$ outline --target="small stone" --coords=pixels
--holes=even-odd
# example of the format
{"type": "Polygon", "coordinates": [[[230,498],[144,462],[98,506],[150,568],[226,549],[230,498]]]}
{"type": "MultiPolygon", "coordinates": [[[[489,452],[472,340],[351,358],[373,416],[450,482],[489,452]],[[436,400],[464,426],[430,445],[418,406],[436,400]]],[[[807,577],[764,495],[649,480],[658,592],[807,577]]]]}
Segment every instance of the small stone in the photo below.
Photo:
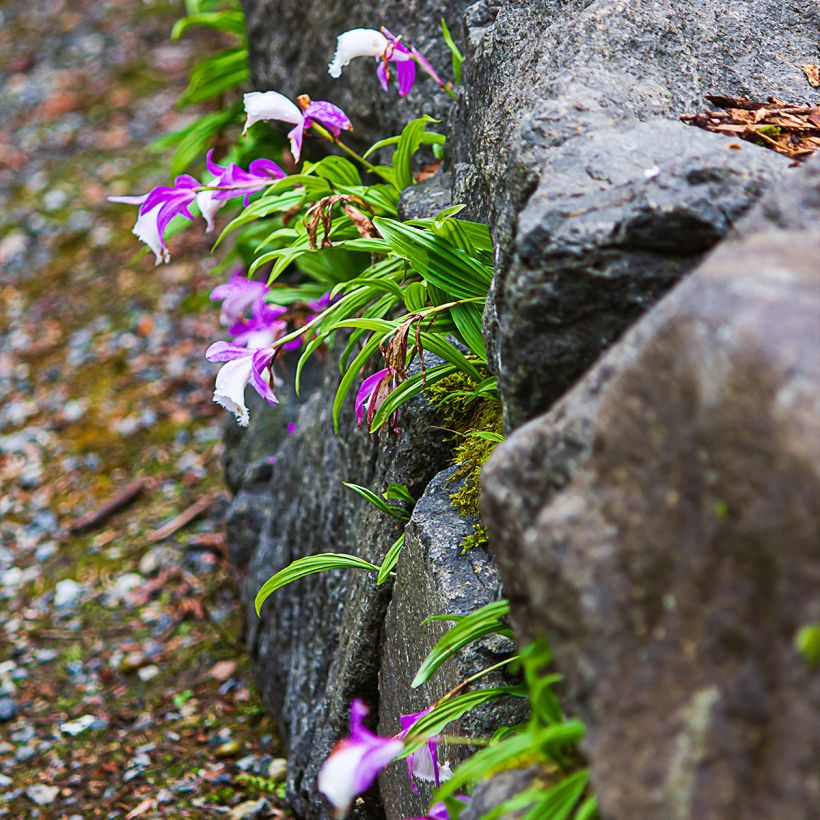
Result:
{"type": "Polygon", "coordinates": [[[36,756],[36,748],[30,745],[26,745],[18,748],[15,752],[15,760],[19,763],[26,763],[36,756]]]}
{"type": "Polygon", "coordinates": [[[9,777],[0,773],[0,789],[7,788],[13,784],[13,780],[9,777]]]}
{"type": "Polygon", "coordinates": [[[56,608],[65,609],[71,609],[75,607],[84,589],[82,585],[71,579],[64,579],[57,583],[55,590],[54,604],[56,608]]]}
{"type": "Polygon", "coordinates": [[[26,744],[35,737],[35,729],[30,725],[26,725],[10,735],[11,741],[18,744],[26,744]]]}
{"type": "Polygon", "coordinates": [[[263,797],[258,800],[251,800],[242,802],[232,809],[229,816],[231,820],[247,820],[258,817],[264,812],[267,812],[270,808],[269,802],[263,797]]]}
{"type": "Polygon", "coordinates": [[[91,728],[95,728],[95,724],[99,721],[94,715],[86,714],[76,720],[63,723],[59,726],[61,732],[73,736],[79,735],[91,728]]]}
{"type": "Polygon", "coordinates": [[[228,740],[216,747],[213,754],[218,758],[222,758],[231,757],[237,754],[240,750],[240,744],[234,740],[228,740]]]}
{"type": "Polygon", "coordinates": [[[146,682],[156,677],[161,672],[157,665],[152,664],[142,668],[137,671],[137,675],[141,681],[146,682]]]}
{"type": "Polygon", "coordinates": [[[256,762],[256,757],[253,755],[248,755],[236,761],[236,766],[242,771],[247,771],[251,770],[254,766],[256,762]]]}
{"type": "Polygon", "coordinates": [[[133,651],[126,654],[121,660],[119,664],[119,670],[126,673],[132,673],[137,671],[148,664],[148,660],[144,653],[137,651],[133,651]]]}
{"type": "Polygon", "coordinates": [[[53,802],[56,798],[59,792],[58,786],[49,786],[42,784],[36,784],[27,788],[25,791],[26,796],[33,802],[38,805],[47,805],[53,802]]]}
{"type": "Polygon", "coordinates": [[[9,698],[2,698],[0,701],[0,723],[4,723],[10,721],[17,715],[18,709],[17,704],[9,698]]]}
{"type": "Polygon", "coordinates": [[[274,782],[282,782],[286,779],[287,773],[287,760],[283,758],[275,758],[269,765],[267,773],[267,777],[274,782]]]}
{"type": "Polygon", "coordinates": [[[163,788],[158,791],[156,795],[156,799],[159,804],[168,804],[174,801],[173,794],[168,788],[163,788]]]}
{"type": "Polygon", "coordinates": [[[37,649],[34,654],[35,659],[38,664],[47,664],[52,662],[59,657],[59,653],[57,650],[45,648],[46,649],[37,649]]]}

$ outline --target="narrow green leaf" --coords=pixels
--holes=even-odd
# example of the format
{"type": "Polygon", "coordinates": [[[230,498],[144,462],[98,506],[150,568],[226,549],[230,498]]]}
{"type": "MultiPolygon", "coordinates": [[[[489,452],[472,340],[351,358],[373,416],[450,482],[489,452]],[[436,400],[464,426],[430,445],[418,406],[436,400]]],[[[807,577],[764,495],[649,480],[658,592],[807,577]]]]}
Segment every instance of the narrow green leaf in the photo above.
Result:
{"type": "Polygon", "coordinates": [[[465,646],[489,634],[500,634],[512,638],[512,631],[499,619],[509,614],[509,601],[501,600],[486,605],[466,616],[461,616],[453,627],[441,637],[421,665],[411,685],[414,689],[429,680],[436,670],[445,662],[465,646]]]}
{"type": "Polygon", "coordinates": [[[342,484],[355,492],[366,500],[382,512],[400,521],[408,521],[411,515],[403,508],[388,504],[383,498],[367,488],[359,485],[347,482],[342,482],[342,484]]]}
{"type": "Polygon", "coordinates": [[[402,533],[389,549],[379,570],[377,581],[377,586],[382,584],[387,580],[398,561],[404,544],[405,535],[402,533]]]}
{"type": "Polygon", "coordinates": [[[442,18],[441,23],[443,36],[446,44],[451,52],[452,64],[453,73],[456,83],[461,83],[462,73],[463,55],[455,43],[444,19],[442,18]]]}
{"type": "Polygon", "coordinates": [[[317,555],[307,556],[296,560],[266,581],[260,589],[255,598],[255,609],[258,616],[265,600],[274,592],[280,588],[292,582],[312,574],[339,569],[357,569],[378,572],[379,568],[371,563],[354,555],[331,553],[324,553],[317,555]]]}

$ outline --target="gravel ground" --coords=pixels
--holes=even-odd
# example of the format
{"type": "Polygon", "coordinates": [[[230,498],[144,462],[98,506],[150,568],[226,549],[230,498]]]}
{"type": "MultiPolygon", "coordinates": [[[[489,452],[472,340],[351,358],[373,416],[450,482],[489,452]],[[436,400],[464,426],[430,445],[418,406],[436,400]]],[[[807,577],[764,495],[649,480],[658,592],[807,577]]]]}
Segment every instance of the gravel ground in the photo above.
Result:
{"type": "Polygon", "coordinates": [[[105,202],[105,195],[139,193],[166,179],[167,158],[146,151],[149,141],[183,124],[190,115],[173,107],[193,60],[215,45],[208,33],[172,45],[167,35],[183,4],[153,0],[13,0],[0,10],[0,626],[0,817],[287,817],[278,795],[284,772],[273,733],[255,695],[241,648],[241,625],[219,523],[225,503],[219,463],[222,412],[211,400],[214,366],[204,361],[203,350],[219,333],[217,315],[205,295],[214,282],[208,271],[207,242],[198,230],[175,238],[173,264],[156,268],[130,235],[134,210],[105,202]],[[191,522],[176,529],[177,515],[198,512],[191,522]],[[112,499],[123,507],[110,515],[112,499]]]}

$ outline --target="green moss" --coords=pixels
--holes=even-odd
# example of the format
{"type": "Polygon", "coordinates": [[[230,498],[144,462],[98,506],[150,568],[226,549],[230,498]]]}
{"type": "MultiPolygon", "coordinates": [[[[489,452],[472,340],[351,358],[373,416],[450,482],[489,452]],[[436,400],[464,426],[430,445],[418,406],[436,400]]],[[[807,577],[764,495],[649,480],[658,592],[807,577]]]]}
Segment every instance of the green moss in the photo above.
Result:
{"type": "MultiPolygon", "coordinates": [[[[426,394],[445,417],[448,427],[454,435],[454,449],[451,463],[457,467],[447,483],[460,485],[450,496],[453,505],[464,517],[474,517],[480,515],[480,472],[499,442],[502,431],[502,408],[499,400],[478,396],[475,392],[476,383],[466,374],[457,373],[426,388],[426,394]]],[[[487,531],[478,523],[474,532],[463,541],[463,550],[488,543],[487,531]]]]}

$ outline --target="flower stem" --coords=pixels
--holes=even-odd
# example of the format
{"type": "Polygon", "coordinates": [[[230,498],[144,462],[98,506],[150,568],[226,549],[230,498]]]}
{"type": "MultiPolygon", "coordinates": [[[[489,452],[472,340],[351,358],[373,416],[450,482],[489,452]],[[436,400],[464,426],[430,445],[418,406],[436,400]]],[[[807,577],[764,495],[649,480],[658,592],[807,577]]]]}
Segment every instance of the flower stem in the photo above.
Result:
{"type": "Polygon", "coordinates": [[[311,121],[312,128],[323,137],[337,146],[350,157],[360,163],[370,172],[379,175],[379,169],[375,166],[336,137],[328,130],[314,121],[311,121]]]}

